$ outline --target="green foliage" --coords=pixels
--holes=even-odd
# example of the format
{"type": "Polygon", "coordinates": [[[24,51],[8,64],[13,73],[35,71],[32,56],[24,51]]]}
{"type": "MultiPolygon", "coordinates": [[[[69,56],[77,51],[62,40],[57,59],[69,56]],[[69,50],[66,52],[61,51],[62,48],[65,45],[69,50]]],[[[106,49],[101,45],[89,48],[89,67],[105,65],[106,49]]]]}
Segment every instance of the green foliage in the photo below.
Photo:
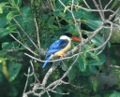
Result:
{"type": "MultiPolygon", "coordinates": [[[[67,31],[74,35],[78,36],[78,31],[76,27],[74,22],[73,17],[69,11],[66,10],[70,9],[69,6],[72,3],[71,0],[62,0],[66,7],[65,9],[58,0],[51,0],[54,8],[52,9],[51,5],[47,4],[45,0],[11,0],[0,0],[0,90],[2,85],[7,87],[10,91],[6,93],[0,93],[0,96],[5,97],[7,96],[12,97],[16,97],[21,96],[25,82],[25,77],[23,77],[28,67],[29,61],[30,59],[25,57],[23,53],[28,52],[25,48],[18,43],[9,35],[12,34],[23,43],[37,53],[39,53],[39,50],[35,48],[28,37],[30,37],[37,45],[36,34],[36,29],[35,25],[34,18],[36,18],[38,26],[40,36],[41,46],[46,49],[47,49],[50,44],[54,41],[59,38],[60,35],[67,31]],[[8,82],[11,86],[6,85],[8,82]]],[[[105,79],[104,76],[96,76],[99,75],[103,75],[99,72],[101,71],[106,74],[107,73],[111,73],[111,69],[106,66],[106,60],[110,61],[111,59],[113,64],[119,64],[119,58],[115,59],[112,56],[110,60],[107,59],[104,51],[98,55],[99,51],[92,51],[92,49],[98,47],[104,43],[105,37],[101,34],[105,32],[102,30],[100,34],[98,34],[87,44],[83,46],[82,50],[83,52],[79,56],[75,64],[67,76],[66,80],[71,84],[66,87],[60,87],[56,89],[59,92],[70,91],[70,96],[74,97],[104,97],[105,94],[109,97],[119,97],[120,93],[115,91],[116,87],[112,87],[108,83],[106,88],[98,79],[100,78],[103,80],[105,79]],[[77,86],[81,87],[83,88],[78,89],[77,86]],[[109,90],[109,88],[114,88],[112,89],[109,90]],[[112,94],[109,92],[113,92],[112,94]]],[[[77,21],[81,21],[81,23],[86,27],[81,27],[81,32],[84,34],[89,35],[101,25],[102,21],[97,15],[93,13],[76,7],[73,9],[73,13],[77,21]]],[[[61,65],[51,77],[49,81],[50,82],[61,77],[61,74],[68,70],[71,64],[75,59],[76,57],[63,61],[66,63],[61,65]]],[[[37,74],[38,78],[43,79],[43,74],[45,71],[40,69],[39,63],[35,63],[35,71],[37,74]]],[[[75,4],[83,5],[83,0],[75,0],[75,4]]],[[[62,95],[52,94],[52,97],[63,97],[62,95]]],[[[116,0],[112,6],[113,8],[117,6],[116,0]]],[[[79,44],[73,41],[73,47],[79,44]]],[[[114,54],[116,50],[114,50],[110,53],[114,54]]],[[[120,74],[118,71],[117,73],[119,76],[120,74]]],[[[119,86],[116,88],[120,88],[120,84],[119,86]]],[[[119,53],[119,51],[116,52],[119,53]]],[[[30,81],[33,82],[33,80],[30,81]]],[[[116,80],[116,83],[118,84],[116,80]]]]}
{"type": "Polygon", "coordinates": [[[120,97],[120,93],[115,91],[108,97],[120,97]]]}
{"type": "Polygon", "coordinates": [[[20,73],[21,67],[22,65],[18,63],[11,63],[7,65],[11,66],[9,67],[10,77],[9,81],[11,81],[15,80],[15,79],[18,75],[19,71],[20,73]]]}
{"type": "Polygon", "coordinates": [[[0,14],[3,14],[4,7],[5,7],[7,3],[5,2],[1,3],[0,4],[0,14]]]}
{"type": "MultiPolygon", "coordinates": [[[[5,96],[5,97],[9,95],[10,97],[14,97],[18,96],[18,92],[17,88],[12,88],[15,86],[11,87],[5,85],[8,83],[10,84],[14,83],[18,83],[22,87],[18,89],[22,91],[23,87],[24,87],[24,83],[21,83],[24,81],[23,77],[24,76],[20,77],[20,75],[24,75],[23,74],[23,72],[20,74],[20,71],[24,70],[22,68],[24,62],[23,57],[23,52],[25,49],[19,45],[16,41],[9,36],[11,34],[12,34],[16,37],[19,37],[18,32],[22,32],[20,30],[14,21],[15,18],[20,19],[22,16],[22,12],[19,10],[23,10],[20,7],[22,3],[22,0],[11,0],[4,2],[3,0],[0,4],[0,89],[1,87],[5,87],[10,90],[11,88],[11,91],[7,91],[7,93],[5,93],[4,89],[0,94],[0,96],[5,96]],[[23,81],[20,81],[21,78],[23,81]],[[12,93],[15,92],[17,93],[12,93]],[[3,86],[1,85],[3,84],[3,86]],[[19,77],[19,80],[18,78],[19,77]]],[[[29,13],[23,12],[27,14],[29,13]]],[[[27,67],[25,66],[24,66],[25,68],[27,67]]],[[[20,87],[17,85],[16,85],[16,86],[20,87]]],[[[27,5],[26,7],[28,7],[27,5]]],[[[24,16],[23,17],[24,19],[24,16]]]]}

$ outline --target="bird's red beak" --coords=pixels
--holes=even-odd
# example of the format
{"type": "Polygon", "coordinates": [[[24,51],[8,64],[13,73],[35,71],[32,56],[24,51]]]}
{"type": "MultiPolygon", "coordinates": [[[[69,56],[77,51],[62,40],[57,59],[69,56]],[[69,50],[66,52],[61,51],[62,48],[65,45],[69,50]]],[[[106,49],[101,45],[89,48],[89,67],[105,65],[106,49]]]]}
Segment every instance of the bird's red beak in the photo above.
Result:
{"type": "Polygon", "coordinates": [[[79,37],[73,36],[72,35],[72,40],[75,41],[80,42],[81,39],[79,37]]]}

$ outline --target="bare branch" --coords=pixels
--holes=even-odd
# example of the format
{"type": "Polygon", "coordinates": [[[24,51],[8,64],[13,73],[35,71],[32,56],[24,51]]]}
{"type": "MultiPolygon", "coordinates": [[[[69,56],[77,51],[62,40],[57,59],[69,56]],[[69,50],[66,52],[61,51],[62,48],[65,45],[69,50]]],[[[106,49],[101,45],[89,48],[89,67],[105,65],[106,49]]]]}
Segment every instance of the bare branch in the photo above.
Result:
{"type": "Polygon", "coordinates": [[[113,0],[110,0],[106,5],[104,8],[104,9],[108,9],[106,8],[111,4],[113,0]]]}
{"type": "Polygon", "coordinates": [[[29,79],[30,75],[29,77],[30,69],[29,67],[28,70],[28,74],[27,79],[25,85],[23,92],[23,97],[24,97],[24,92],[25,94],[28,84],[29,79]]]}
{"type": "Polygon", "coordinates": [[[48,79],[53,72],[57,67],[57,65],[53,65],[48,71],[44,77],[42,83],[43,86],[45,86],[47,82],[48,79]]]}
{"type": "MultiPolygon", "coordinates": [[[[73,67],[80,56],[80,55],[84,53],[84,47],[85,45],[89,45],[94,44],[91,40],[97,35],[100,34],[100,35],[102,34],[102,36],[106,34],[104,33],[104,34],[101,33],[102,29],[110,29],[110,32],[105,32],[109,34],[107,36],[103,43],[95,48],[95,47],[88,48],[87,52],[91,52],[93,51],[97,52],[97,55],[101,53],[104,49],[109,41],[112,35],[113,30],[112,32],[114,26],[118,26],[117,27],[119,26],[112,21],[113,17],[117,14],[118,10],[120,10],[120,7],[115,11],[107,7],[112,3],[113,0],[111,0],[106,4],[104,8],[100,0],[97,2],[96,0],[92,0],[96,8],[94,9],[91,8],[86,0],[83,0],[83,3],[87,6],[85,7],[84,7],[78,4],[75,4],[75,0],[71,0],[71,2],[69,5],[65,5],[63,1],[62,3],[62,0],[58,0],[61,5],[62,5],[64,9],[64,14],[66,11],[69,12],[71,14],[73,22],[72,22],[75,26],[75,28],[81,39],[82,39],[80,43],[66,53],[63,58],[55,59],[50,60],[49,62],[53,62],[53,64],[48,70],[44,76],[40,84],[40,82],[35,74],[34,66],[32,61],[30,62],[31,64],[33,75],[35,79],[35,82],[34,82],[32,87],[30,87],[31,89],[30,91],[29,89],[27,93],[25,88],[24,94],[27,95],[32,94],[36,96],[41,97],[45,94],[49,97],[51,97],[50,92],[55,93],[63,95],[67,95],[70,93],[60,93],[57,91],[56,90],[59,86],[63,85],[67,85],[71,83],[67,82],[64,81],[64,80],[73,68],[73,67]],[[74,12],[74,8],[81,9],[82,9],[88,12],[94,12],[99,13],[99,18],[101,18],[102,22],[97,29],[91,32],[89,31],[90,33],[86,39],[83,39],[82,36],[83,31],[82,33],[80,26],[82,20],[78,20],[75,15],[74,12]],[[70,58],[75,58],[75,60],[70,64],[68,68],[64,73],[63,75],[58,78],[59,79],[50,82],[49,79],[50,77],[56,69],[58,65],[56,64],[55,63],[59,61],[66,60],[72,59],[70,58]],[[111,12],[111,15],[106,20],[105,16],[106,11],[107,12],[111,12]]],[[[22,43],[13,36],[13,37],[16,41],[22,45],[34,55],[31,55],[27,53],[24,54],[29,57],[33,60],[40,62],[45,62],[45,60],[43,60],[34,54],[31,49],[22,43]]],[[[37,43],[40,44],[39,37],[38,38],[39,34],[38,27],[36,21],[37,20],[33,20],[35,21],[37,36],[37,43]]],[[[55,10],[55,6],[51,0],[48,0],[48,2],[50,2],[51,7],[54,12],[55,10]]],[[[42,50],[39,45],[40,52],[42,52],[42,50]]],[[[58,22],[58,26],[59,25],[59,21],[56,22],[58,22]]],[[[44,51],[44,56],[45,54],[45,49],[44,51]]],[[[56,21],[57,19],[57,17],[56,16],[56,21]]],[[[80,87],[79,89],[81,89],[80,87]]],[[[41,53],[40,54],[41,56],[41,53]]]]}
{"type": "Polygon", "coordinates": [[[103,14],[104,14],[101,8],[101,10],[100,9],[100,8],[96,1],[97,0],[92,0],[98,11],[99,9],[100,11],[99,10],[100,17],[102,20],[103,21],[104,21],[104,17],[103,14]]]}

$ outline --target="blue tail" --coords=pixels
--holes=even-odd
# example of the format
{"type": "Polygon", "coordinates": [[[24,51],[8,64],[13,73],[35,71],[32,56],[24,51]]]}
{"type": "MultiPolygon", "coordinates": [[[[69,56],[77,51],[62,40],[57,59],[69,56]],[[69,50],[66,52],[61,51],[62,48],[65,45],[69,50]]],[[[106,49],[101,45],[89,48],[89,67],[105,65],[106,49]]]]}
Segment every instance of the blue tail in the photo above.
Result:
{"type": "Polygon", "coordinates": [[[49,56],[46,60],[42,67],[43,68],[45,68],[48,63],[48,62],[51,58],[51,56],[49,56]]]}

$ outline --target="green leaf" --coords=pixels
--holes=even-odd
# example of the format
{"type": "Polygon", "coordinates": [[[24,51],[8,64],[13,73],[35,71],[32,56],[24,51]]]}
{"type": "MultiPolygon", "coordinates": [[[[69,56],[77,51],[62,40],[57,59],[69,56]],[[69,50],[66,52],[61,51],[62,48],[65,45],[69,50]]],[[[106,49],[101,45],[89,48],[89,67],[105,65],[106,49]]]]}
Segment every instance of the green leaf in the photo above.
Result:
{"type": "Polygon", "coordinates": [[[17,5],[21,5],[22,4],[22,0],[14,0],[17,5]]]}
{"type": "Polygon", "coordinates": [[[0,38],[5,37],[7,35],[11,33],[11,32],[3,28],[0,28],[0,38]]]}
{"type": "Polygon", "coordinates": [[[73,67],[70,71],[68,75],[69,80],[70,82],[73,81],[74,81],[74,80],[77,75],[77,70],[74,65],[73,67]]]}
{"type": "Polygon", "coordinates": [[[102,23],[102,21],[100,20],[96,20],[92,19],[94,20],[87,18],[89,19],[85,22],[91,29],[96,30],[102,23]]]}
{"type": "Polygon", "coordinates": [[[10,97],[16,97],[17,96],[19,91],[18,90],[16,86],[14,86],[16,85],[12,86],[8,95],[10,97]]]}
{"type": "MultiPolygon", "coordinates": [[[[59,93],[62,93],[63,92],[62,88],[58,87],[60,88],[58,88],[55,90],[59,93]]],[[[54,94],[54,97],[64,97],[62,95],[58,94],[54,94]]]]}
{"type": "Polygon", "coordinates": [[[114,92],[108,97],[120,97],[120,92],[115,91],[116,92],[114,92]]]}
{"type": "Polygon", "coordinates": [[[18,12],[14,11],[10,11],[7,15],[6,17],[8,21],[11,21],[14,17],[18,15],[18,12]]]}
{"type": "Polygon", "coordinates": [[[8,3],[10,3],[12,8],[13,8],[17,11],[20,12],[20,8],[19,5],[21,5],[22,1],[20,0],[12,0],[8,3]]]}
{"type": "Polygon", "coordinates": [[[114,0],[114,2],[112,4],[111,10],[112,9],[116,7],[116,9],[118,5],[119,7],[120,1],[118,0],[114,0]]]}
{"type": "Polygon", "coordinates": [[[67,71],[68,67],[66,66],[68,65],[62,64],[62,69],[63,71],[67,71]]]}
{"type": "Polygon", "coordinates": [[[2,49],[7,50],[5,49],[9,49],[13,46],[10,45],[12,44],[8,42],[3,42],[2,45],[2,49]]]}
{"type": "Polygon", "coordinates": [[[5,27],[7,24],[7,19],[6,19],[4,14],[3,13],[0,17],[0,28],[5,27]]]}
{"type": "MultiPolygon", "coordinates": [[[[26,7],[21,8],[22,17],[20,16],[15,17],[15,18],[23,28],[24,30],[30,34],[30,33],[35,31],[35,27],[33,19],[33,14],[32,16],[31,10],[29,6],[24,6],[26,7]],[[31,25],[28,25],[29,24],[31,25]]],[[[33,33],[32,34],[33,36],[33,33]]]]}
{"type": "Polygon", "coordinates": [[[91,77],[91,81],[93,90],[95,93],[97,91],[98,83],[97,79],[95,77],[91,77]]]}
{"type": "Polygon", "coordinates": [[[88,60],[88,65],[96,66],[103,65],[105,63],[106,59],[105,55],[103,54],[101,54],[97,57],[100,59],[94,60],[95,59],[88,60]]]}
{"type": "Polygon", "coordinates": [[[105,39],[104,37],[98,34],[99,35],[97,35],[93,38],[92,38],[91,42],[92,40],[92,42],[95,46],[99,46],[104,43],[105,39]]]}
{"type": "Polygon", "coordinates": [[[83,54],[78,58],[78,62],[79,70],[81,71],[85,71],[87,66],[86,54],[87,53],[83,54]]]}
{"type": "Polygon", "coordinates": [[[9,34],[14,32],[15,34],[14,30],[15,32],[16,27],[14,26],[9,26],[5,28],[0,28],[0,38],[2,38],[6,36],[6,35],[10,35],[9,34]]]}
{"type": "Polygon", "coordinates": [[[1,4],[0,2],[0,14],[3,14],[4,7],[5,7],[7,3],[6,2],[2,2],[1,4]]]}
{"type": "MultiPolygon", "coordinates": [[[[94,69],[93,65],[94,66],[104,65],[103,64],[105,63],[106,59],[104,54],[100,54],[99,56],[93,53],[89,52],[87,52],[83,53],[79,58],[78,61],[78,65],[77,65],[80,71],[84,71],[88,68],[86,67],[89,66],[89,69],[94,69]],[[91,55],[90,57],[88,54],[88,53],[91,55]],[[91,58],[91,56],[92,56],[92,57],[91,58]]],[[[95,71],[94,70],[94,72],[95,72],[95,71]]]]}
{"type": "Polygon", "coordinates": [[[9,66],[8,70],[9,68],[10,77],[9,81],[11,82],[11,81],[15,80],[15,79],[19,73],[21,69],[22,65],[19,63],[11,62],[10,61],[9,66]]]}
{"type": "Polygon", "coordinates": [[[0,61],[0,82],[2,82],[6,79],[5,78],[2,71],[2,65],[0,61]]]}
{"type": "Polygon", "coordinates": [[[69,24],[65,26],[64,25],[64,29],[67,29],[68,32],[77,32],[77,31],[74,24],[69,24]]]}
{"type": "Polygon", "coordinates": [[[99,59],[98,55],[94,52],[88,52],[89,55],[90,53],[90,58],[95,59],[97,61],[99,61],[99,59]]]}

